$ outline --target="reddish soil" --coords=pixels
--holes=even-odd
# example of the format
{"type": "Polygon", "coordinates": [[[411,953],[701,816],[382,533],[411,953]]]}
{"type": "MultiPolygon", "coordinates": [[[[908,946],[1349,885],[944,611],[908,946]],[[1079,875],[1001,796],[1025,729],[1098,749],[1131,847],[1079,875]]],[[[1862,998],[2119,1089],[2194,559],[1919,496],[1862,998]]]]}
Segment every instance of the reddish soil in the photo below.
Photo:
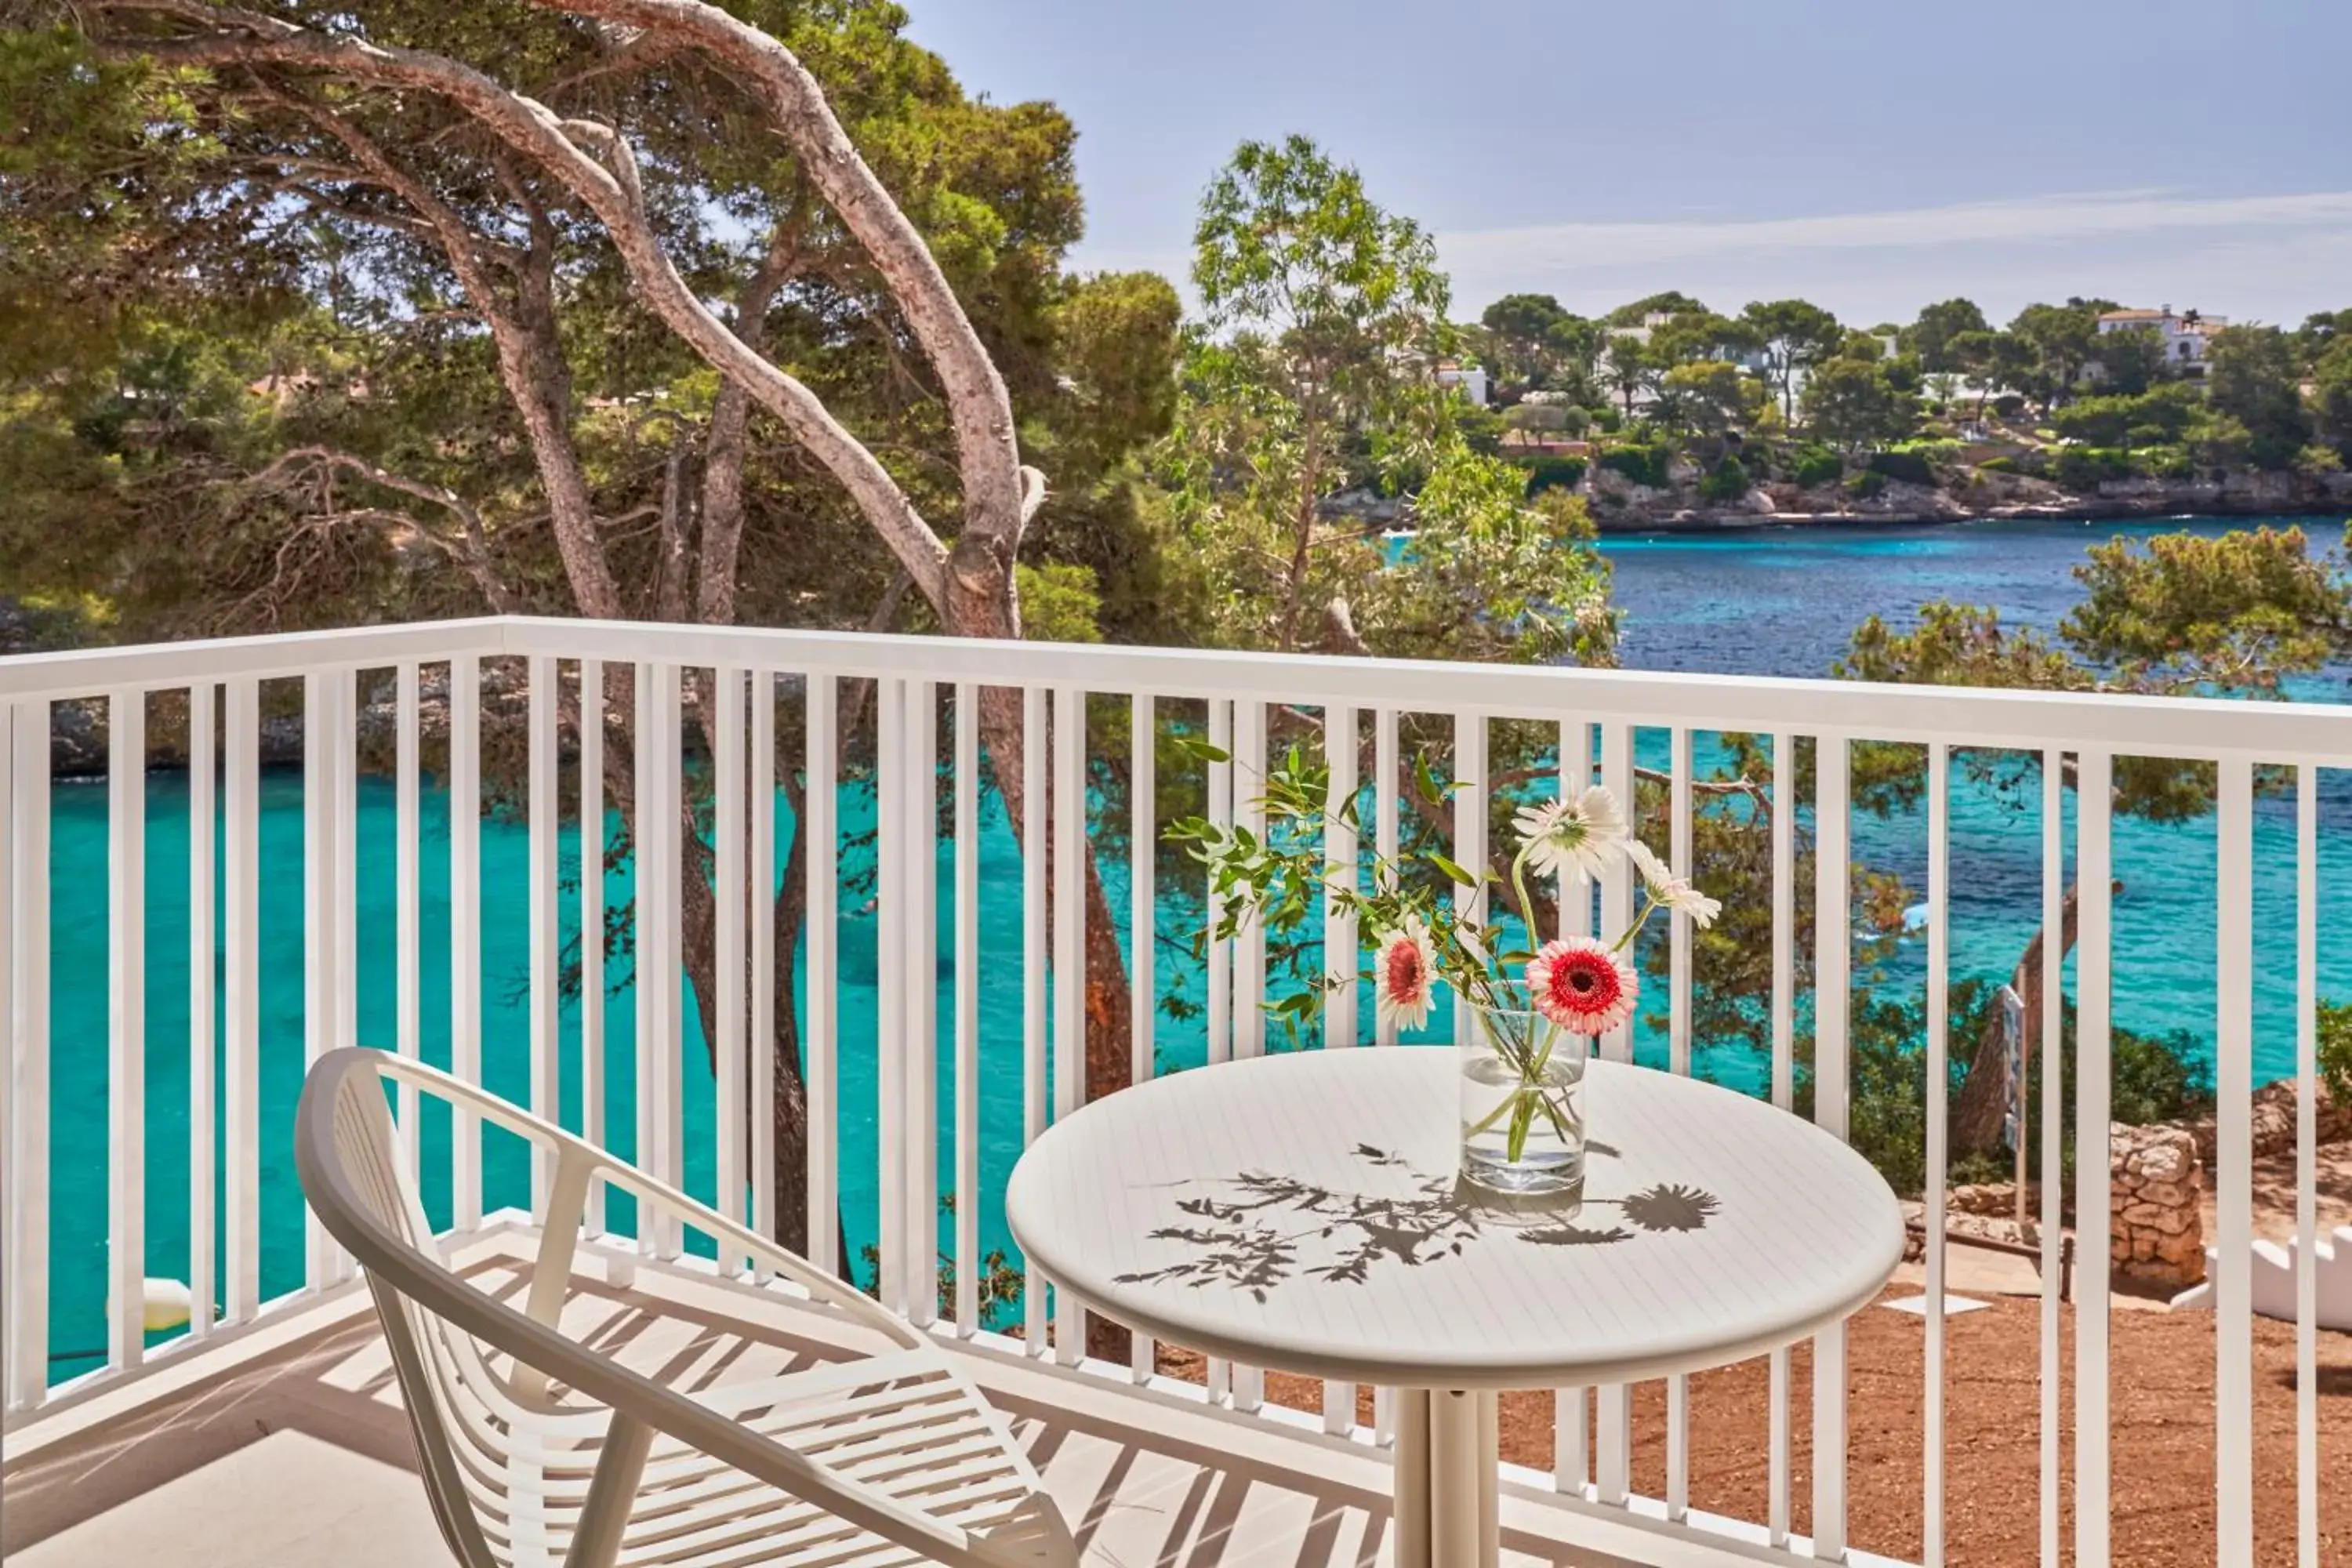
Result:
{"type": "MultiPolygon", "coordinates": [[[[2213,1447],[2214,1320],[2210,1313],[2118,1310],[2111,1317],[2113,1562],[2129,1568],[2201,1568],[2216,1560],[2213,1447]]],[[[1947,1560],[1951,1568],[2009,1568],[2036,1561],[2039,1548],[2039,1301],[1997,1297],[1989,1308],[1949,1318],[1946,1436],[1947,1560]]],[[[1923,1321],[1914,1315],[1874,1306],[1853,1319],[1848,1334],[1850,1542],[1856,1548],[1916,1562],[1922,1552],[1923,1321]]],[[[1691,1384],[1691,1505],[1746,1521],[1766,1518],[1768,1372],[1760,1361],[1696,1376],[1691,1384]]],[[[2295,1376],[2293,1325],[2257,1319],[2254,1331],[2256,1563],[2291,1568],[2295,1560],[2295,1376]]],[[[2321,1333],[2317,1349],[2322,1562],[2352,1562],[2352,1334],[2321,1333]]],[[[1505,1394],[1501,1445],[1506,1459],[1549,1472],[1553,1462],[1551,1394],[1505,1394]]],[[[1664,1489],[1664,1386],[1651,1383],[1635,1390],[1633,1477],[1636,1490],[1659,1497],[1664,1489]]],[[[1800,1533],[1811,1531],[1811,1351],[1802,1346],[1792,1354],[1793,1525],[1800,1533]]],[[[2063,1323],[2062,1510],[2068,1539],[2072,1530],[2073,1308],[2063,1323]]],[[[1267,1398],[1299,1409],[1320,1410],[1320,1386],[1310,1380],[1269,1374],[1267,1398]]],[[[1203,1371],[1197,1355],[1162,1348],[1161,1370],[1198,1383],[1203,1371]]],[[[1370,1392],[1360,1394],[1360,1420],[1371,1421],[1370,1392]]]]}

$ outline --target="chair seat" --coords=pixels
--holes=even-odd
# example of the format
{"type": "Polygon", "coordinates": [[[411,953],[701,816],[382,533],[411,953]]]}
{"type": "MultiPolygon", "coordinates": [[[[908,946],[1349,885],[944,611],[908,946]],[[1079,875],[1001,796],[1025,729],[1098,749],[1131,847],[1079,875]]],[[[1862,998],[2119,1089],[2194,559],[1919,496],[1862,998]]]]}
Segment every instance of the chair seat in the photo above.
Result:
{"type": "MultiPolygon", "coordinates": [[[[908,1354],[822,1365],[801,1373],[694,1393],[693,1398],[832,1468],[841,1478],[1011,1548],[1034,1532],[1039,1563],[1049,1562],[1054,1523],[1032,1517],[1033,1480],[995,1415],[971,1385],[928,1355],[908,1354]]],[[[788,1563],[796,1568],[877,1568],[927,1560],[688,1447],[664,1438],[649,1453],[617,1562],[626,1568],[730,1568],[788,1563]]],[[[511,1511],[503,1541],[518,1568],[553,1568],[562,1563],[599,1451],[597,1444],[542,1447],[519,1433],[504,1485],[511,1511]]]]}

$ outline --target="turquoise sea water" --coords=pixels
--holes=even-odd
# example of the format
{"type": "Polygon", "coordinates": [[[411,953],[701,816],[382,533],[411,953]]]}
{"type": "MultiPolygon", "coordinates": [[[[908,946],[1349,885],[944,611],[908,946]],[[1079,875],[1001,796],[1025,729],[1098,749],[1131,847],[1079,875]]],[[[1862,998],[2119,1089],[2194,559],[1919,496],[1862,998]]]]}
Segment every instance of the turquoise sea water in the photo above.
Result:
{"type": "MultiPolygon", "coordinates": [[[[1936,595],[1994,602],[2020,623],[2049,626],[2075,597],[2066,571],[2110,525],[1981,523],[1927,529],[1814,528],[1607,541],[1626,616],[1625,662],[1640,668],[1821,675],[1854,622],[1874,610],[1896,617],[1936,595]]],[[[59,1378],[88,1369],[102,1340],[107,1133],[107,801],[103,784],[58,784],[53,830],[52,1340],[59,1378]]],[[[2126,820],[2116,826],[2116,1013],[2119,1025],[2147,1031],[2186,1030],[2210,1053],[2214,839],[2211,819],[2167,828],[2126,820]]],[[[183,779],[158,773],[148,781],[147,1273],[186,1277],[187,794],[183,779]]],[[[265,780],[262,822],[262,1280],[265,1296],[299,1283],[302,1210],[286,1151],[303,1053],[300,779],[290,773],[265,780]]],[[[992,805],[982,830],[981,1152],[983,1247],[1007,1245],[997,1199],[1019,1147],[1021,1126],[1021,880],[1017,845],[992,805]]],[[[1952,796],[1952,952],[1955,974],[2005,975],[2039,920],[2041,834],[2036,815],[1960,782],[1952,796]]],[[[841,935],[840,1138],[845,1220],[853,1251],[874,1236],[877,1202],[875,922],[852,882],[873,805],[862,792],[845,789],[840,805],[846,849],[841,935]]],[[[489,1087],[520,1100],[527,1092],[525,833],[495,818],[482,830],[483,1055],[489,1087]]],[[[2265,800],[2257,805],[2257,1080],[2293,1071],[2293,803],[2265,800]]],[[[394,805],[388,783],[363,781],[359,805],[361,1038],[387,1046],[395,1037],[394,805]]],[[[423,822],[424,1054],[446,1064],[449,1037],[447,799],[427,792],[423,822]]],[[[2331,888],[2352,870],[2352,784],[2331,773],[2322,792],[2322,993],[2352,998],[2352,944],[2330,935],[2331,888]]],[[[713,1091],[692,1007],[685,1016],[688,1185],[712,1194],[713,1091]]],[[[1924,882],[1922,821],[1856,818],[1862,858],[1924,882]]],[[[625,1087],[634,1072],[634,1004],[624,960],[604,1006],[612,1081],[625,1087]]],[[[515,1150],[493,1146],[485,1174],[488,1204],[521,1203],[528,1178],[515,1150]]],[[[1202,1060],[1205,1032],[1196,1018],[1161,1020],[1159,1056],[1170,1067],[1202,1060]]],[[[1725,1081],[1755,1088],[1764,1065],[1738,1051],[1701,1047],[1698,1069],[1725,1081]]],[[[577,999],[564,1005],[564,1121],[579,1125],[577,999]]],[[[942,1036],[940,1093],[942,1172],[953,1170],[951,1044],[942,1036]]],[[[1914,943],[1900,950],[1881,984],[1916,994],[1925,952],[1914,943]]],[[[630,1152],[635,1119],[624,1088],[605,1109],[612,1142],[630,1152]]],[[[1181,895],[1162,903],[1161,936],[1181,935],[1195,914],[1181,895]]],[[[427,1208],[446,1213],[446,1163],[427,1155],[427,1208]]],[[[1123,854],[1103,863],[1112,908],[1126,908],[1123,854]]],[[[1163,991],[1194,987],[1163,939],[1163,991]]],[[[940,984],[949,984],[952,918],[941,912],[940,984]]],[[[631,874],[621,868],[606,890],[614,905],[631,897],[631,874]]],[[[1644,762],[1665,763],[1664,731],[1643,735],[1644,762]]],[[[2344,680],[2334,672],[2302,694],[2340,697],[2344,680]]],[[[575,836],[562,842],[566,884],[578,873],[575,836]]],[[[562,939],[575,939],[576,900],[567,884],[562,939]]],[[[1664,1038],[1645,1027],[1637,1048],[1662,1060],[1664,1038]]]]}

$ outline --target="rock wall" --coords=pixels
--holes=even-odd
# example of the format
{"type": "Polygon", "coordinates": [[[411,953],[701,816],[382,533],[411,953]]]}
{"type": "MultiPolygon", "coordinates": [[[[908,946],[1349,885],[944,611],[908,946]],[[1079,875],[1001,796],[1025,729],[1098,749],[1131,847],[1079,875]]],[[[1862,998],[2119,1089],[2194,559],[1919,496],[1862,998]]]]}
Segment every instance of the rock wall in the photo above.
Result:
{"type": "MultiPolygon", "coordinates": [[[[2254,1091],[2252,1102],[2252,1154],[2258,1160],[2293,1152],[2297,1136],[2298,1089],[2294,1079],[2281,1079],[2254,1091]]],[[[2315,1100],[2315,1141],[2322,1145],[2352,1138],[2352,1107],[2336,1106],[2325,1080],[2319,1081],[2315,1100]]],[[[2214,1166],[2217,1133],[2214,1121],[2209,1117],[2184,1125],[2195,1142],[2204,1167],[2214,1166]]]]}
{"type": "Polygon", "coordinates": [[[2110,1240],[2112,1266],[2116,1274],[2178,1286],[2194,1285],[2203,1279],[2205,1260],[2201,1217],[2202,1163],[2195,1136],[2179,1126],[2118,1127],[2112,1129],[2110,1140],[2112,1194],[2110,1240]]]}

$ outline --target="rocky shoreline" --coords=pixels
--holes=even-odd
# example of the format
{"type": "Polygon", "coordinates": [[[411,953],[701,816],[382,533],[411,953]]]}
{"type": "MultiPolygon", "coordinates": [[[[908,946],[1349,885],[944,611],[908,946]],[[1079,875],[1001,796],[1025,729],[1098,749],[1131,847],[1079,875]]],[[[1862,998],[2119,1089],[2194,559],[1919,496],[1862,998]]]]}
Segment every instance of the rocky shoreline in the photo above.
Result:
{"type": "Polygon", "coordinates": [[[1678,462],[1670,487],[1653,489],[1607,468],[1595,468],[1578,485],[1602,534],[1675,529],[1700,531],[1852,523],[1905,525],[1990,520],[2119,521],[2194,516],[2352,518],[2352,473],[2315,478],[2287,473],[2234,473],[2220,479],[2129,479],[2103,481],[2095,491],[2074,491],[2031,476],[1974,470],[1965,482],[1931,487],[1891,479],[1877,495],[1857,498],[1836,482],[1807,488],[1775,482],[1753,488],[1737,500],[1709,504],[1697,497],[1698,469],[1678,462]]]}

